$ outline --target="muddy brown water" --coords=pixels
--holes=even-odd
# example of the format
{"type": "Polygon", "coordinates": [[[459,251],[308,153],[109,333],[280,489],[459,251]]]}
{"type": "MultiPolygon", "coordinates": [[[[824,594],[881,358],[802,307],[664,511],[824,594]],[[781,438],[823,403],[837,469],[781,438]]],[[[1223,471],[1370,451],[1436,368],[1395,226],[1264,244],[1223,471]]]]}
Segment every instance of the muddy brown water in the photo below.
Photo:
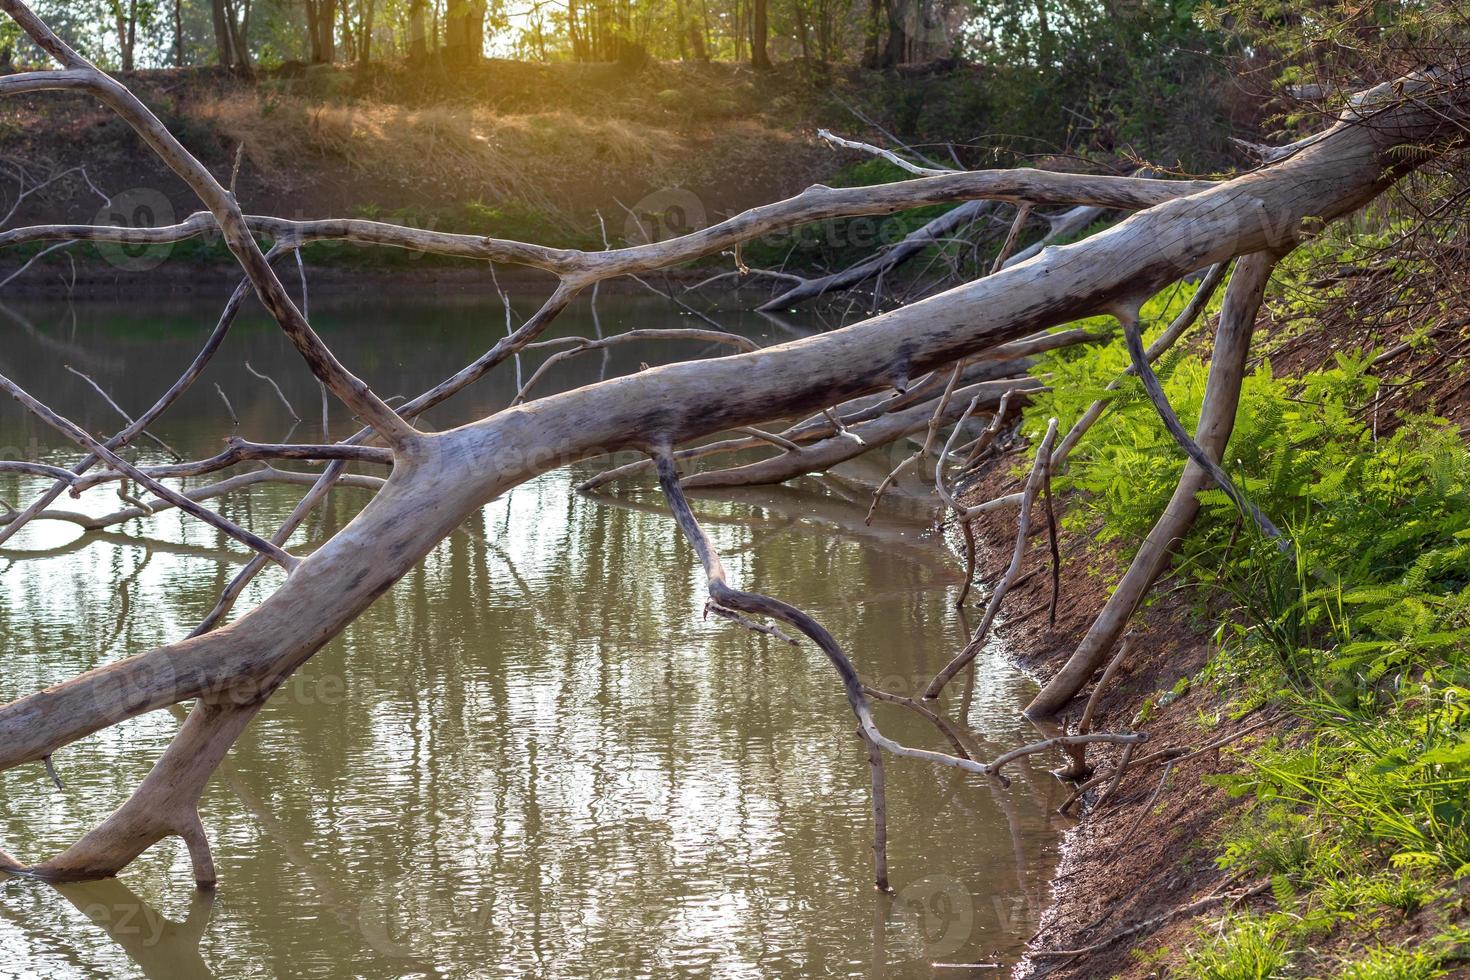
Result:
{"type": "MultiPolygon", "coordinates": [[[[835,676],[812,646],[794,649],[702,617],[703,576],[647,480],[629,481],[592,500],[571,492],[585,465],[548,474],[492,502],[279,691],[238,745],[202,803],[222,882],[213,897],[196,894],[181,842],[158,845],[117,879],[58,888],[0,875],[0,977],[613,977],[930,976],[935,962],[1009,961],[1036,925],[1061,832],[1048,758],[1020,766],[1010,791],[915,762],[889,763],[892,898],[873,891],[866,760],[835,676]]],[[[898,501],[867,527],[861,481],[883,465],[868,459],[835,479],[695,499],[735,581],[805,607],[846,644],[868,682],[913,694],[949,656],[967,627],[951,606],[959,567],[923,509],[898,501]]],[[[0,703],[184,634],[206,613],[242,557],[214,531],[171,512],[84,536],[71,524],[35,523],[0,554],[0,703]]],[[[93,431],[113,431],[117,418],[64,364],[88,372],[129,411],[142,411],[176,376],[214,322],[219,296],[15,303],[0,310],[0,369],[93,431]]],[[[416,393],[471,358],[506,330],[502,306],[482,296],[375,287],[313,298],[313,321],[346,363],[387,395],[416,393]]],[[[56,754],[64,790],[53,789],[40,765],[0,774],[0,847],[32,860],[61,849],[127,797],[177,727],[176,717],[162,710],[115,727],[56,754]]],[[[252,308],[203,379],[156,431],[185,455],[210,455],[233,428],[217,384],[250,439],[285,440],[294,424],[280,398],[243,363],[275,378],[302,421],[288,437],[315,442],[323,432],[318,388],[281,335],[252,308]]],[[[975,682],[947,705],[988,751],[1035,737],[1018,713],[1034,687],[996,648],[984,654],[975,682]]],[[[697,345],[649,344],[558,365],[542,392],[705,351],[697,345]]],[[[4,455],[70,466],[77,455],[11,406],[0,407],[4,455]]],[[[603,296],[599,329],[691,324],[661,299],[603,296]]],[[[516,390],[513,365],[429,418],[444,427],[505,405],[516,390]]],[[[266,531],[286,515],[300,490],[272,487],[221,504],[232,520],[266,531]]],[[[303,554],[349,520],[365,497],[345,490],[289,544],[303,554]]],[[[946,748],[933,729],[897,708],[881,707],[884,728],[912,744],[946,748]]],[[[720,320],[766,344],[810,329],[742,315],[720,320]]],[[[554,335],[597,331],[585,301],[565,317],[554,335]]],[[[4,476],[0,497],[26,501],[44,481],[4,476]]],[[[102,513],[120,506],[109,491],[66,504],[102,513]]],[[[335,404],[325,427],[338,438],[352,425],[335,404]]],[[[266,574],[240,606],[258,603],[278,580],[266,574]]],[[[139,458],[163,462],[162,452],[142,444],[139,458]]],[[[545,354],[525,358],[524,378],[545,354]]]]}

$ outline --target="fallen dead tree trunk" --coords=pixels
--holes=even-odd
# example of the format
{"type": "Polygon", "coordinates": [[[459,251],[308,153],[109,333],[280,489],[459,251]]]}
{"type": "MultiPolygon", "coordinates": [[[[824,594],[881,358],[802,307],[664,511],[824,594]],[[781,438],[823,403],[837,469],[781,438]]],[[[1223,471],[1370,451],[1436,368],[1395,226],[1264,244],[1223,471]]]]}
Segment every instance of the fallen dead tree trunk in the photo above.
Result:
{"type": "Polygon", "coordinates": [[[829,293],[846,289],[891,271],[925,250],[994,210],[994,201],[974,201],[955,207],[908,234],[899,242],[880,253],[835,273],[823,277],[801,281],[796,285],[761,304],[758,309],[764,311],[778,311],[829,293]]]}
{"type": "MultiPolygon", "coordinates": [[[[858,435],[854,430],[881,417],[920,404],[937,405],[933,397],[945,387],[941,372],[932,372],[919,381],[892,396],[864,396],[836,406],[779,432],[780,438],[800,444],[842,436],[859,449],[872,449],[901,438],[915,430],[894,426],[866,430],[858,435]]],[[[1038,334],[985,350],[984,356],[965,366],[961,379],[967,384],[1020,376],[1032,364],[1026,359],[1046,351],[1103,340],[1106,334],[1072,329],[1038,334]]],[[[771,440],[748,436],[735,439],[724,439],[675,452],[677,463],[758,448],[771,440]]],[[[589,493],[614,481],[652,470],[652,461],[645,459],[611,468],[578,485],[578,492],[589,493]]],[[[683,478],[684,485],[721,486],[724,472],[741,481],[740,468],[721,471],[708,471],[683,478]]],[[[854,456],[839,452],[836,447],[828,447],[834,465],[854,456]]],[[[738,485],[753,485],[775,481],[757,478],[738,485]]],[[[781,472],[774,467],[769,473],[781,472]]]]}
{"type": "MultiPolygon", "coordinates": [[[[766,275],[794,281],[794,285],[761,304],[757,309],[768,312],[784,310],[806,301],[853,287],[874,279],[879,279],[935,245],[943,246],[959,231],[995,213],[996,201],[988,200],[963,204],[938,216],[906,235],[902,240],[870,257],[831,274],[811,279],[767,271],[766,275]]],[[[998,259],[998,267],[1002,268],[1028,259],[1056,241],[1077,234],[1108,211],[1105,207],[1083,205],[1059,214],[1039,217],[1047,224],[1047,231],[1040,239],[1011,256],[1009,240],[998,259]]],[[[822,129],[818,134],[832,145],[861,151],[881,157],[916,175],[935,176],[959,172],[915,165],[889,151],[870,144],[846,140],[822,129]]],[[[1023,206],[1011,231],[1012,241],[1030,214],[1029,205],[1023,206]]]]}
{"type": "MultiPolygon", "coordinates": [[[[55,880],[113,875],[160,839],[174,834],[186,840],[199,883],[214,881],[213,863],[196,808],[208,779],[271,692],[487,501],[547,470],[612,452],[632,449],[666,458],[671,447],[732,429],[803,415],[886,390],[906,391],[914,380],[1051,326],[1102,312],[1129,319],[1148,296],[1187,273],[1241,254],[1289,249],[1300,235],[1369,201],[1425,155],[1400,152],[1404,146],[1422,147],[1459,123],[1469,101],[1458,82],[1413,79],[1410,98],[1394,97],[1344,120],[1286,159],[1244,176],[1212,185],[1018,172],[940,176],[857,190],[817,188],[673,242],[591,254],[475,238],[478,256],[548,268],[563,282],[537,315],[463,371],[403,406],[392,409],[332,356],[280,288],[235,201],[128,91],[62,44],[19,0],[0,0],[4,10],[64,68],[0,78],[0,94],[61,89],[93,94],[118,111],[206,201],[252,284],[320,379],[372,426],[348,444],[380,436],[391,451],[393,470],[381,489],[345,528],[293,568],[283,584],[256,608],[230,625],[105,666],[0,708],[0,769],[46,760],[68,744],[118,721],[185,700],[196,701],[178,735],[128,801],[66,852],[34,865],[0,854],[0,867],[55,880]],[[408,420],[481,377],[532,340],[588,283],[697,256],[785,223],[982,197],[1026,204],[1065,203],[1143,209],[1118,225],[1076,245],[1046,249],[1028,262],[844,329],[753,352],[664,366],[513,406],[469,425],[436,434],[417,430],[408,420]]],[[[421,232],[346,222],[293,223],[291,245],[316,235],[432,249],[463,245],[421,232]]],[[[984,775],[996,775],[1004,759],[986,764],[941,753],[906,751],[863,723],[870,746],[984,775]]],[[[332,486],[343,468],[335,459],[313,489],[332,486]]],[[[678,483],[663,481],[677,507],[678,483]]]]}
{"type": "MultiPolygon", "coordinates": [[[[681,481],[686,488],[751,486],[778,483],[809,473],[820,472],[925,428],[936,413],[934,403],[926,402],[916,406],[884,415],[874,420],[850,427],[845,433],[750,464],[686,477],[681,481]]],[[[955,421],[962,413],[966,404],[958,398],[974,399],[978,407],[994,409],[1009,392],[1024,392],[1041,388],[1040,384],[1030,379],[1019,379],[1012,382],[991,382],[960,389],[941,415],[943,421],[955,421]]]]}

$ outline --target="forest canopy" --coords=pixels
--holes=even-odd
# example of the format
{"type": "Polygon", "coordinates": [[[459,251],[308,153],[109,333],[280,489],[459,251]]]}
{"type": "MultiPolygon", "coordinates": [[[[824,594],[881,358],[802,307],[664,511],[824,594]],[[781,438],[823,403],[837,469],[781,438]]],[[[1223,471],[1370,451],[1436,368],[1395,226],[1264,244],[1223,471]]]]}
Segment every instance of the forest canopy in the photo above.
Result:
{"type": "MultiPolygon", "coordinates": [[[[578,62],[659,59],[747,61],[764,68],[774,60],[799,60],[814,64],[857,62],[874,68],[950,59],[1073,70],[1127,52],[1165,88],[1178,81],[1159,71],[1180,55],[1209,54],[1213,43],[1198,24],[1196,0],[1090,2],[1083,0],[646,0],[309,0],[49,0],[35,6],[61,36],[103,67],[125,70],[215,64],[274,67],[287,62],[364,64],[381,61],[432,61],[459,68],[489,57],[578,62]]],[[[30,62],[38,55],[11,25],[5,25],[4,54],[30,62]]]]}

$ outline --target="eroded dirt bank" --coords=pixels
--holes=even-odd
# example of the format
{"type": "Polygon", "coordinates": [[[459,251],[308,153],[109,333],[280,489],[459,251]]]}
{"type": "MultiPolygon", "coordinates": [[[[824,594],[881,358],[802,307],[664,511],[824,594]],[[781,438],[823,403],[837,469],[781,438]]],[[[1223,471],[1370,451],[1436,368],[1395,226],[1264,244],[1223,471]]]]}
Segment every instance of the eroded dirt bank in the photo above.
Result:
{"type": "MultiPolygon", "coordinates": [[[[1209,845],[1214,830],[1238,803],[1200,778],[1244,765],[1226,749],[1208,751],[1176,763],[1160,791],[1164,762],[1132,768],[1100,808],[1096,803],[1103,789],[1091,790],[1079,805],[1080,821],[1067,837],[1042,925],[1030,942],[1031,956],[1016,969],[1017,977],[1152,976],[1156,967],[1131,954],[1132,949],[1176,948],[1200,923],[1185,911],[1191,903],[1220,896],[1238,885],[1214,865],[1209,845]],[[1087,949],[1075,957],[1056,954],[1087,949]]],[[[1092,723],[1095,731],[1145,730],[1150,740],[1134,754],[1137,760],[1162,752],[1184,753],[1248,729],[1254,730],[1231,747],[1270,734],[1257,715],[1222,722],[1204,734],[1195,718],[1226,710],[1220,700],[1202,686],[1172,693],[1206,664],[1210,647],[1185,598],[1175,595],[1156,600],[1136,618],[1129,655],[1099,703],[1092,723]]],[[[1044,678],[1060,668],[1107,599],[1110,584],[1121,571],[1110,555],[1093,547],[1092,538],[1063,532],[1061,592],[1055,625],[1048,623],[1049,573],[1035,574],[1005,600],[1008,609],[1023,611],[999,632],[1024,665],[1044,678]]],[[[1012,513],[983,518],[974,526],[992,562],[1007,560],[1016,535],[1012,513]]],[[[1018,455],[1003,456],[966,494],[975,502],[1015,490],[1018,482],[1011,473],[1018,455]]],[[[1088,764],[1103,773],[1113,768],[1121,749],[1095,745],[1088,753],[1088,764]]],[[[1045,568],[1044,530],[1029,553],[1025,569],[1045,568]]],[[[1059,719],[1072,729],[1085,703],[1078,698],[1059,719]]],[[[977,567],[976,582],[993,581],[1000,569],[977,567]]],[[[1201,910],[1206,914],[1220,909],[1216,903],[1201,910]]]]}

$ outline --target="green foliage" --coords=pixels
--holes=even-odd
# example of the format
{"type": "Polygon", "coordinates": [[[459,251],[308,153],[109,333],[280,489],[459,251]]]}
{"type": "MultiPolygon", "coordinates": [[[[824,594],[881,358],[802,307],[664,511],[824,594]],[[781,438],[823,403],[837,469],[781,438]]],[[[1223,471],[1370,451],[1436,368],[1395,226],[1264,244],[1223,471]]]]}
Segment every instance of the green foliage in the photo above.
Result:
{"type": "Polygon", "coordinates": [[[1344,960],[1334,975],[1335,980],[1428,980],[1449,974],[1449,964],[1465,959],[1467,939],[1470,935],[1462,928],[1450,928],[1432,937],[1426,942],[1413,948],[1398,946],[1374,945],[1344,960]]]}
{"type": "Polygon", "coordinates": [[[1422,949],[1405,950],[1400,948],[1376,946],[1364,951],[1360,958],[1347,962],[1337,974],[1338,980],[1431,980],[1444,975],[1447,971],[1439,965],[1440,957],[1433,952],[1422,949]]]}
{"type": "MultiPolygon", "coordinates": [[[[1371,412],[1381,380],[1370,372],[1371,354],[1338,354],[1328,366],[1296,378],[1279,377],[1263,362],[1246,378],[1226,463],[1244,493],[1285,530],[1292,546],[1285,555],[1218,490],[1202,492],[1200,518],[1181,547],[1177,573],[1212,622],[1218,651],[1204,674],[1244,710],[1271,703],[1295,715],[1290,736],[1249,753],[1244,772],[1216,780],[1251,802],[1219,842],[1219,864],[1252,880],[1267,877],[1279,911],[1265,916],[1231,916],[1225,931],[1188,951],[1181,975],[1195,977],[1287,976],[1312,939],[1342,926],[1368,931],[1440,905],[1456,880],[1470,877],[1470,493],[1470,457],[1455,427],[1429,414],[1398,418],[1392,431],[1377,431],[1371,412]]],[[[1144,537],[1174,489],[1184,460],[1134,378],[1108,393],[1104,389],[1129,364],[1121,339],[1097,353],[1058,352],[1038,368],[1052,385],[1027,408],[1027,430],[1054,414],[1066,428],[1101,397],[1108,409],[1073,454],[1057,484],[1073,491],[1066,524],[1129,549],[1144,537]]],[[[1403,950],[1377,949],[1339,965],[1341,977],[1438,976],[1450,946],[1403,950]]],[[[1156,365],[1166,392],[1187,426],[1198,416],[1208,368],[1202,357],[1179,351],[1156,365]]],[[[1157,298],[1144,312],[1149,332],[1159,331],[1186,301],[1182,294],[1157,298]]]]}
{"type": "Polygon", "coordinates": [[[1207,938],[1196,948],[1190,951],[1177,975],[1204,980],[1270,980],[1282,976],[1290,961],[1290,934],[1275,918],[1245,917],[1231,929],[1220,936],[1207,938]]]}
{"type": "MultiPolygon", "coordinates": [[[[1217,680],[1247,678],[1309,719],[1316,734],[1310,743],[1258,762],[1251,783],[1261,800],[1326,808],[1374,841],[1391,846],[1400,866],[1429,864],[1448,874],[1470,873],[1470,677],[1463,662],[1470,635],[1470,457],[1454,430],[1433,417],[1410,417],[1393,433],[1376,439],[1360,413],[1379,383],[1366,373],[1368,359],[1339,355],[1334,366],[1297,380],[1275,378],[1265,364],[1246,380],[1230,452],[1231,467],[1246,495],[1288,530],[1294,549],[1287,557],[1259,536],[1218,489],[1201,493],[1201,516],[1182,549],[1184,573],[1235,610],[1216,630],[1224,652],[1211,670],[1217,680]]],[[[1140,540],[1166,501],[1182,467],[1181,456],[1132,378],[1110,399],[1109,412],[1074,454],[1061,485],[1081,492],[1067,519],[1075,527],[1101,525],[1100,539],[1140,540]]],[[[1028,420],[1056,413],[1068,425],[1126,364],[1116,343],[1092,364],[1080,358],[1049,363],[1054,387],[1028,410],[1028,420]]],[[[1196,418],[1204,386],[1205,364],[1177,356],[1160,367],[1166,391],[1184,419],[1196,418]]],[[[1153,312],[1158,323],[1171,311],[1166,302],[1153,312]]]]}

